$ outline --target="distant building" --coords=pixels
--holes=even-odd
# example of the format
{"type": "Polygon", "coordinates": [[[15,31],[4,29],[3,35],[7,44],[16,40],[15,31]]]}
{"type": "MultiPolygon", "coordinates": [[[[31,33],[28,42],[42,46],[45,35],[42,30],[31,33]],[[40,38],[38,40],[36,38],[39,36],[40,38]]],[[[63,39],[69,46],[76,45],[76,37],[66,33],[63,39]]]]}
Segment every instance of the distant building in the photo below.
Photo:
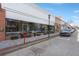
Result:
{"type": "Polygon", "coordinates": [[[56,16],[55,19],[55,32],[59,32],[61,28],[61,21],[62,19],[61,18],[56,16]]]}

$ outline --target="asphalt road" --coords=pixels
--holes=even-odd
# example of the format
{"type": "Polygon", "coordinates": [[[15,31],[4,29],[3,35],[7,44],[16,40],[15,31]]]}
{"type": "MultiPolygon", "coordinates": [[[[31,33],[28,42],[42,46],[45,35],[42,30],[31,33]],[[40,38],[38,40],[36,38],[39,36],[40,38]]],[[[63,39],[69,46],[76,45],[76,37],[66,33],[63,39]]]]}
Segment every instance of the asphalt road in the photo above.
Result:
{"type": "Polygon", "coordinates": [[[79,31],[74,32],[70,37],[61,37],[59,36],[51,39],[47,41],[42,42],[29,47],[25,48],[19,50],[5,55],[6,56],[79,56],[79,31]]]}

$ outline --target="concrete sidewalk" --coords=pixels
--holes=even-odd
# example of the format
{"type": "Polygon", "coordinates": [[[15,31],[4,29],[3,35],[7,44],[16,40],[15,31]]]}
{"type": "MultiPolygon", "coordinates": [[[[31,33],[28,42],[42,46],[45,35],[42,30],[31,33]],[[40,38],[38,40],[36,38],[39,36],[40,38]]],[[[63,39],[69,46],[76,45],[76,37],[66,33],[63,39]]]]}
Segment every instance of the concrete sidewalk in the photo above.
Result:
{"type": "MultiPolygon", "coordinates": [[[[0,44],[0,49],[2,49],[14,46],[22,44],[24,44],[24,39],[18,39],[14,40],[9,40],[1,41],[0,44]]],[[[48,35],[39,35],[41,36],[37,36],[33,37],[35,36],[27,38],[26,38],[25,42],[27,43],[28,42],[33,42],[31,41],[42,39],[48,37],[48,35]]],[[[60,33],[52,33],[54,34],[50,34],[50,36],[55,36],[59,34],[60,33]]]]}

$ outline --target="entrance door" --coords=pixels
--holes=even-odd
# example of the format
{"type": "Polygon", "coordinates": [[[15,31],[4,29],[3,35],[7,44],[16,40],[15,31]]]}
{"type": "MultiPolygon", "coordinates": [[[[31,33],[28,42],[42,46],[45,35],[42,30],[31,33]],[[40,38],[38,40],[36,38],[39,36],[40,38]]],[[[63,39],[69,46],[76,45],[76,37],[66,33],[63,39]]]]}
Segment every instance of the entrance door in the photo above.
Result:
{"type": "Polygon", "coordinates": [[[22,32],[27,32],[27,24],[22,24],[22,32]]]}

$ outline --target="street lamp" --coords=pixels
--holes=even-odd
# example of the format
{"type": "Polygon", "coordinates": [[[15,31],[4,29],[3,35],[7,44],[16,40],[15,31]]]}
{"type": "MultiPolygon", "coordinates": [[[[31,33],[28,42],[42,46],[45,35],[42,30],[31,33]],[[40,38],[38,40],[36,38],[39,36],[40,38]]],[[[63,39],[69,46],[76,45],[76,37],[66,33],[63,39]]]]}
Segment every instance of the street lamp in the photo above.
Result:
{"type": "Polygon", "coordinates": [[[48,18],[48,39],[50,39],[50,17],[51,15],[49,13],[48,18]]]}

